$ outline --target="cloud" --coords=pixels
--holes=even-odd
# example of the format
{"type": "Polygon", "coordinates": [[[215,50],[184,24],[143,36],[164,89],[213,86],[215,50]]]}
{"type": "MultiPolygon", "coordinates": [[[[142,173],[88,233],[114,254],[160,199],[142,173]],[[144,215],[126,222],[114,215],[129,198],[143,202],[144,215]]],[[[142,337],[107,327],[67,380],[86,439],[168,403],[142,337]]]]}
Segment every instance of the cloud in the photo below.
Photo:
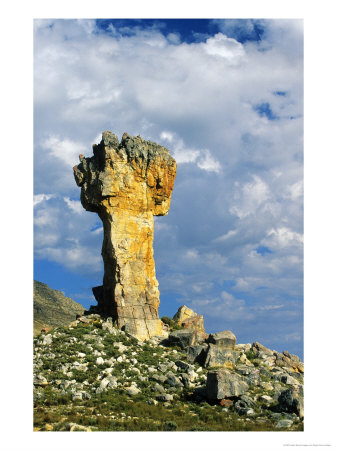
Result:
{"type": "Polygon", "coordinates": [[[43,144],[52,157],[60,159],[65,165],[73,167],[75,161],[77,161],[79,154],[85,152],[86,150],[85,146],[79,142],[77,142],[67,138],[61,139],[55,136],[50,136],[45,140],[43,144]]]}
{"type": "Polygon", "coordinates": [[[229,38],[225,35],[221,33],[217,33],[214,37],[208,38],[203,46],[207,54],[214,56],[219,56],[232,63],[236,60],[243,56],[245,52],[243,46],[237,41],[235,39],[229,38]]]}
{"type": "MultiPolygon", "coordinates": [[[[266,183],[262,181],[260,177],[256,175],[253,175],[253,181],[249,183],[245,183],[241,188],[241,189],[234,194],[235,203],[230,209],[231,213],[237,216],[241,219],[246,217],[251,214],[255,214],[260,206],[263,205],[266,207],[267,203],[266,203],[270,198],[270,192],[269,188],[266,183]]],[[[237,182],[237,188],[239,185],[237,182]]]]}
{"type": "Polygon", "coordinates": [[[214,158],[212,156],[209,150],[205,150],[203,154],[197,163],[198,167],[203,170],[205,170],[208,172],[214,172],[218,173],[220,170],[221,166],[219,162],[214,158]]]}
{"type": "Polygon", "coordinates": [[[82,206],[80,201],[76,200],[72,200],[68,197],[64,197],[64,200],[67,205],[70,209],[78,214],[83,214],[84,212],[83,206],[82,206]]]}
{"type": "Polygon", "coordinates": [[[278,247],[285,248],[283,247],[288,247],[293,245],[297,245],[302,246],[303,242],[303,235],[299,233],[293,231],[286,227],[279,227],[281,228],[274,229],[274,228],[268,231],[267,236],[263,241],[265,243],[271,248],[274,249],[278,247]]]}
{"type": "Polygon", "coordinates": [[[215,239],[214,238],[214,242],[220,242],[225,241],[231,238],[232,237],[237,235],[238,231],[236,230],[229,230],[228,232],[221,236],[215,239]]]}
{"type": "Polygon", "coordinates": [[[35,206],[41,202],[45,200],[49,200],[49,199],[54,197],[54,195],[52,194],[36,194],[38,195],[34,195],[33,202],[34,206],[35,206]]]}
{"type": "Polygon", "coordinates": [[[208,172],[214,172],[218,173],[221,168],[220,162],[213,157],[210,150],[206,149],[202,150],[185,148],[186,147],[182,139],[180,138],[174,133],[166,131],[160,132],[160,139],[167,142],[170,146],[172,150],[173,155],[176,160],[177,164],[190,163],[195,163],[199,168],[208,172]]]}
{"type": "Polygon", "coordinates": [[[86,214],[79,201],[71,199],[67,197],[42,195],[43,199],[34,205],[34,236],[35,258],[56,262],[78,273],[95,273],[99,274],[102,269],[102,263],[99,251],[101,244],[101,227],[96,228],[93,232],[89,232],[97,223],[97,218],[93,215],[86,214]]]}

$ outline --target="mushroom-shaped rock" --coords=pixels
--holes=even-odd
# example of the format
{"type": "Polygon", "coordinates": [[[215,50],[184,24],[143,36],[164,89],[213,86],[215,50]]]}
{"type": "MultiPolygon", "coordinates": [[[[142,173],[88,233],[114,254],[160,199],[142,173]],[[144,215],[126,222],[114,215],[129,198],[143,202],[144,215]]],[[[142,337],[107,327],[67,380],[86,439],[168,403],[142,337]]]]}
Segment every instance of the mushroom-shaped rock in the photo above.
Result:
{"type": "Polygon", "coordinates": [[[169,209],[176,172],[176,163],[167,149],[153,142],[144,140],[139,136],[133,137],[125,133],[120,144],[117,136],[109,131],[105,131],[99,144],[93,146],[93,157],[81,157],[81,161],[74,169],[74,174],[77,185],[81,187],[81,203],[87,211],[96,212],[102,221],[104,233],[102,251],[104,266],[103,285],[92,289],[98,304],[96,309],[101,315],[111,317],[118,328],[123,329],[141,339],[146,339],[152,336],[162,334],[161,322],[158,315],[159,299],[158,283],[156,279],[153,252],[154,215],[166,215],[169,209]]]}

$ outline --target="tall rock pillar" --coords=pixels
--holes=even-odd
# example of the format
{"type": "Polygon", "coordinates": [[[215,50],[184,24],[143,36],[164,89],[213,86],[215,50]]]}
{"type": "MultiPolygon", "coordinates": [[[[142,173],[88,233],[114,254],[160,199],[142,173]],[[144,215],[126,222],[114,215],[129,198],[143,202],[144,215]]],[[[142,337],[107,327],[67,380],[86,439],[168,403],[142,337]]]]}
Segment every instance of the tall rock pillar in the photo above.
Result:
{"type": "Polygon", "coordinates": [[[93,156],[85,158],[80,154],[80,164],[74,167],[74,174],[77,185],[81,187],[81,203],[87,211],[97,212],[103,223],[104,235],[102,249],[104,265],[103,285],[92,289],[98,303],[97,310],[103,315],[112,317],[117,326],[142,339],[161,334],[162,330],[158,314],[159,300],[158,283],[156,279],[153,252],[154,215],[159,216],[168,214],[176,172],[176,163],[167,149],[153,142],[143,140],[140,136],[132,137],[125,133],[120,144],[117,135],[105,131],[99,145],[93,145],[93,156]]]}

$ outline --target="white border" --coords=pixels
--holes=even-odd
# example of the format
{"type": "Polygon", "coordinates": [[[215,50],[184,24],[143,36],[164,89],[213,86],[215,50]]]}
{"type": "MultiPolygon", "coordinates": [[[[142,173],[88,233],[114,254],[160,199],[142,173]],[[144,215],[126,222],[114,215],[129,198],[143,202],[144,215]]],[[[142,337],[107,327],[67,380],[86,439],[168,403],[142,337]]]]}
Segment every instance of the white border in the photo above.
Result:
{"type": "Polygon", "coordinates": [[[135,445],[139,448],[159,448],[163,450],[182,447],[187,444],[194,449],[204,449],[216,445],[228,449],[279,449],[286,445],[307,446],[329,444],[336,449],[336,357],[336,255],[337,251],[336,238],[337,227],[336,214],[336,122],[336,77],[336,1],[330,0],[315,2],[294,0],[270,1],[237,1],[230,4],[214,0],[186,2],[173,0],[169,2],[147,1],[126,1],[117,3],[110,1],[23,1],[2,2],[1,52],[3,61],[1,73],[2,101],[2,163],[1,167],[2,221],[1,235],[4,239],[3,251],[2,314],[1,338],[2,346],[2,422],[1,447],[7,450],[71,449],[114,448],[119,445],[127,449],[135,445]],[[31,355],[32,311],[31,307],[33,274],[32,269],[32,151],[33,134],[32,109],[32,80],[33,18],[49,18],[59,18],[304,18],[305,36],[305,362],[306,369],[305,388],[305,431],[297,433],[271,432],[242,433],[234,432],[208,433],[88,433],[32,433],[31,355]]]}

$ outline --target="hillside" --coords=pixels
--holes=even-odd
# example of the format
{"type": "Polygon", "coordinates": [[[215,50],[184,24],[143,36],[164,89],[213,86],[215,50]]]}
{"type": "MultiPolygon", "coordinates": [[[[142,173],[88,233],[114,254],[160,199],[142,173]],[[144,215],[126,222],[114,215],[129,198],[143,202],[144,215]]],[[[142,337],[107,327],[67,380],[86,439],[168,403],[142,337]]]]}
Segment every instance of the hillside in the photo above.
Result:
{"type": "Polygon", "coordinates": [[[270,350],[256,342],[252,344],[237,344],[233,333],[226,331],[207,336],[202,343],[197,341],[198,333],[188,329],[168,330],[165,338],[154,337],[144,342],[114,327],[110,318],[103,320],[97,313],[80,317],[69,326],[59,327],[34,339],[34,431],[256,431],[303,431],[303,364],[297,356],[270,350]]]}
{"type": "Polygon", "coordinates": [[[69,325],[75,319],[77,314],[82,315],[84,311],[83,306],[68,297],[65,297],[63,293],[57,290],[52,289],[46,284],[34,280],[34,336],[38,334],[44,327],[53,327],[65,325],[69,325]]]}

